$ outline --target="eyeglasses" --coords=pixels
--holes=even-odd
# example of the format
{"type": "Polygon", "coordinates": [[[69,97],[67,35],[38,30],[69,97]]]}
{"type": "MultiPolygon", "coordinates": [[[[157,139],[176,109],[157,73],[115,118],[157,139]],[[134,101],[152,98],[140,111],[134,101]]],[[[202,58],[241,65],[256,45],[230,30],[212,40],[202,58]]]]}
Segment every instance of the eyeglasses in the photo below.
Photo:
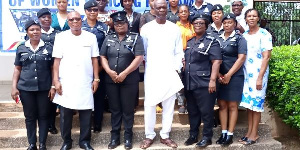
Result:
{"type": "Polygon", "coordinates": [[[98,12],[98,9],[97,8],[93,8],[92,10],[92,8],[88,8],[87,11],[90,12],[98,12]]]}
{"type": "Polygon", "coordinates": [[[192,24],[195,26],[204,26],[206,24],[202,22],[196,22],[192,24]]]}
{"type": "Polygon", "coordinates": [[[73,17],[75,18],[68,19],[68,21],[72,22],[76,21],[77,22],[81,21],[81,18],[77,17],[73,17]]]}
{"type": "Polygon", "coordinates": [[[119,25],[121,26],[125,24],[127,22],[123,21],[119,21],[112,23],[116,26],[120,26],[119,25]]]}
{"type": "Polygon", "coordinates": [[[233,4],[232,7],[242,7],[244,5],[240,4],[233,4]]]}

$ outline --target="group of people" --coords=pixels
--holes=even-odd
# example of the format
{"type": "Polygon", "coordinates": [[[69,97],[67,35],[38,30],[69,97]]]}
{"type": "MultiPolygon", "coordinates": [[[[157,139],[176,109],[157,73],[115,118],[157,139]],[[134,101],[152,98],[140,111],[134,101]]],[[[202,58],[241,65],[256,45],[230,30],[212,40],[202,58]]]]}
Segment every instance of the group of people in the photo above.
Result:
{"type": "Polygon", "coordinates": [[[256,9],[249,9],[242,16],[243,0],[232,0],[232,9],[234,13],[224,14],[222,5],[213,5],[202,0],[196,0],[192,6],[182,5],[178,6],[178,0],[169,0],[169,11],[166,0],[149,0],[150,11],[141,15],[133,11],[132,6],[135,0],[121,0],[121,5],[125,10],[112,13],[104,9],[108,0],[91,0],[86,2],[84,6],[86,16],[83,21],[78,11],[67,12],[67,0],[57,0],[58,13],[53,14],[46,8],[41,9],[37,14],[39,21],[31,19],[26,22],[25,27],[27,34],[27,40],[17,48],[11,96],[15,100],[20,97],[23,107],[29,145],[28,150],[36,150],[37,137],[36,132],[38,121],[39,133],[39,150],[45,150],[48,131],[54,134],[58,132],[55,126],[55,111],[58,106],[60,110],[60,129],[63,142],[61,150],[72,149],[71,129],[74,110],[78,110],[80,123],[80,132],[79,145],[81,149],[92,150],[91,142],[91,123],[92,113],[94,109],[94,132],[101,132],[104,97],[108,97],[109,109],[111,113],[111,138],[108,148],[113,149],[120,145],[120,134],[122,122],[124,122],[124,149],[132,149],[134,114],[137,103],[139,80],[139,67],[142,61],[145,61],[144,87],[145,91],[144,112],[146,138],[141,143],[140,148],[145,149],[151,146],[156,135],[154,129],[156,122],[156,105],[161,103],[163,109],[162,116],[162,128],[159,133],[161,143],[173,148],[179,147],[170,137],[174,111],[175,99],[181,99],[179,107],[187,110],[190,124],[189,138],[185,141],[184,145],[192,145],[197,142],[196,147],[206,147],[212,143],[214,120],[214,107],[216,100],[220,108],[219,113],[222,131],[216,143],[226,145],[233,143],[233,135],[238,116],[238,105],[248,108],[248,132],[238,141],[246,145],[254,144],[258,138],[258,127],[264,103],[269,72],[268,63],[271,55],[272,45],[272,37],[268,31],[259,27],[260,15],[256,9]],[[198,140],[200,121],[204,123],[201,141],[198,140]]]}

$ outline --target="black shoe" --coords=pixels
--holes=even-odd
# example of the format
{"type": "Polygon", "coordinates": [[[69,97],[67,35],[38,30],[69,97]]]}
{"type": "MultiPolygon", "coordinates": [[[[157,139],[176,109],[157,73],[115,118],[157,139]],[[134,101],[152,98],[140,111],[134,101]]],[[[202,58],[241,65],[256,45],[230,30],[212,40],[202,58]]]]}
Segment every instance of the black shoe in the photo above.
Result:
{"type": "Polygon", "coordinates": [[[197,146],[195,147],[203,148],[207,147],[207,146],[212,144],[212,141],[211,140],[203,139],[195,145],[197,146]]]}
{"type": "Polygon", "coordinates": [[[64,143],[61,148],[60,150],[68,150],[72,148],[72,144],[68,144],[64,143]]]}
{"type": "Polygon", "coordinates": [[[81,149],[90,150],[94,150],[89,143],[85,143],[81,145],[80,146],[81,149]]]}
{"type": "Polygon", "coordinates": [[[219,138],[216,142],[216,144],[224,144],[222,143],[226,140],[227,134],[227,133],[222,133],[219,138]]]}
{"type": "Polygon", "coordinates": [[[52,126],[48,128],[48,131],[52,134],[57,134],[58,132],[58,131],[55,127],[54,125],[54,127],[52,126]]]}
{"type": "Polygon", "coordinates": [[[111,141],[108,146],[108,149],[113,149],[120,145],[120,140],[111,140],[111,141]]]}
{"type": "Polygon", "coordinates": [[[95,126],[93,132],[96,133],[100,133],[102,130],[102,128],[98,126],[95,126]]]}
{"type": "Polygon", "coordinates": [[[196,136],[190,135],[188,139],[185,141],[184,145],[186,146],[191,145],[198,142],[198,138],[196,136]]]}
{"type": "Polygon", "coordinates": [[[130,140],[125,140],[124,144],[124,148],[127,150],[132,149],[132,141],[130,140]]]}
{"type": "Polygon", "coordinates": [[[37,150],[37,148],[35,144],[30,144],[27,149],[28,150],[37,150]]]}
{"type": "Polygon", "coordinates": [[[46,145],[45,143],[40,143],[39,146],[39,150],[47,150],[46,145]]]}
{"type": "Polygon", "coordinates": [[[227,136],[223,141],[223,145],[229,145],[233,143],[233,135],[227,135],[227,136]]]}

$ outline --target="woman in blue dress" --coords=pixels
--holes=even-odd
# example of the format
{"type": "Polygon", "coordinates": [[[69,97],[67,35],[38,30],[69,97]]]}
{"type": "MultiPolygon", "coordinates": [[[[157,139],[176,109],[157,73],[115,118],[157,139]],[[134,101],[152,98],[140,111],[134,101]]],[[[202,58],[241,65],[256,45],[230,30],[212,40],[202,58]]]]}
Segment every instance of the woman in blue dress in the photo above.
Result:
{"type": "Polygon", "coordinates": [[[261,114],[264,110],[264,104],[267,86],[268,76],[269,72],[269,68],[268,63],[271,56],[272,44],[272,37],[270,33],[266,30],[258,26],[258,22],[260,21],[260,16],[259,12],[255,9],[250,9],[245,12],[245,19],[249,27],[249,31],[245,31],[244,36],[247,41],[247,50],[248,48],[247,57],[244,65],[245,67],[244,72],[245,76],[243,92],[242,99],[240,105],[247,108],[248,114],[248,131],[246,135],[239,141],[244,143],[242,144],[249,145],[254,144],[259,137],[258,134],[258,126],[261,118],[261,114]]]}

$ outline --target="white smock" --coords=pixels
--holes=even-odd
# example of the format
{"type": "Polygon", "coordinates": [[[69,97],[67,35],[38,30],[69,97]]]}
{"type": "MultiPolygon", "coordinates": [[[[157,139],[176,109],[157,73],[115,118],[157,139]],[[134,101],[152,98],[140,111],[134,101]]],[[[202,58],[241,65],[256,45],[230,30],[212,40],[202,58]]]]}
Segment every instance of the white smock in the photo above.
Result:
{"type": "Polygon", "coordinates": [[[62,106],[66,108],[79,110],[94,109],[94,104],[92,88],[93,76],[93,72],[92,57],[99,57],[99,50],[97,40],[95,35],[86,31],[82,30],[82,33],[78,36],[73,35],[70,29],[56,35],[52,56],[56,58],[61,58],[59,69],[59,79],[62,86],[62,95],[58,95],[56,92],[53,102],[62,106]]]}
{"type": "Polygon", "coordinates": [[[164,24],[158,24],[155,19],[142,27],[141,31],[141,35],[143,39],[145,50],[145,70],[144,83],[145,97],[144,106],[153,106],[169,98],[175,94],[183,88],[182,82],[176,70],[179,71],[182,67],[182,60],[184,57],[180,28],[175,24],[169,21],[164,24]]]}

